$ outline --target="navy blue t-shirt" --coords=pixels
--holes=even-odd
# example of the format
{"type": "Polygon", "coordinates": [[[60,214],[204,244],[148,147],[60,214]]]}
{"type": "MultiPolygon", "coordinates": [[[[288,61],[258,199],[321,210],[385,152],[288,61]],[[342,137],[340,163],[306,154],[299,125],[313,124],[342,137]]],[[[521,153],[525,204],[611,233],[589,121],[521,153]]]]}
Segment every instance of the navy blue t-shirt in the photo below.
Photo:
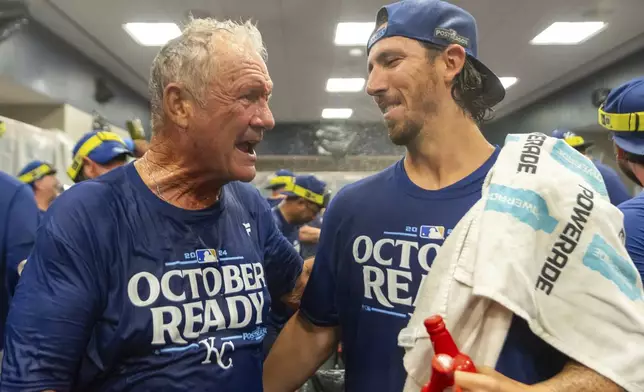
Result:
{"type": "Polygon", "coordinates": [[[278,229],[284,236],[292,245],[299,253],[300,250],[299,233],[300,225],[297,225],[288,223],[278,207],[272,207],[272,215],[278,229]]]}
{"type": "Polygon", "coordinates": [[[630,256],[644,281],[644,193],[640,193],[639,195],[619,205],[618,207],[624,215],[625,245],[630,256]]]}
{"type": "Polygon", "coordinates": [[[10,301],[18,281],[18,274],[17,269],[20,262],[26,259],[33,247],[39,220],[39,212],[31,188],[8,174],[0,171],[0,277],[2,284],[2,289],[0,299],[0,351],[4,344],[4,328],[10,301]]]}
{"type": "Polygon", "coordinates": [[[625,185],[615,170],[599,161],[593,160],[593,162],[603,178],[611,204],[617,206],[632,197],[625,185]]]}
{"type": "MultiPolygon", "coordinates": [[[[306,258],[313,257],[317,253],[318,243],[307,243],[304,242],[300,243],[300,253],[303,259],[308,259],[306,258]]],[[[322,228],[323,216],[318,214],[315,219],[306,225],[315,228],[322,228]]]]}
{"type": "MultiPolygon", "coordinates": [[[[318,252],[301,304],[301,313],[313,323],[320,326],[341,326],[346,368],[346,391],[351,392],[373,391],[386,392],[401,392],[406,376],[403,364],[404,350],[397,345],[398,333],[406,326],[413,311],[419,286],[428,273],[438,250],[457,223],[481,196],[482,185],[486,175],[498,156],[496,152],[485,164],[463,180],[437,191],[424,190],[415,185],[406,174],[402,160],[381,172],[342,189],[334,199],[325,214],[318,252]]],[[[546,374],[550,376],[553,372],[531,368],[550,367],[554,362],[561,368],[555,352],[549,361],[537,362],[538,353],[551,348],[534,337],[525,324],[518,320],[508,334],[508,343],[522,344],[525,340],[527,346],[506,347],[498,366],[509,376],[525,382],[536,382],[540,379],[521,379],[523,375],[546,374]]]]}
{"type": "Polygon", "coordinates": [[[267,285],[280,296],[291,291],[302,269],[302,259],[275,227],[268,204],[251,185],[232,182],[222,188],[219,202],[207,209],[194,211],[180,209],[160,200],[143,182],[131,163],[91,181],[81,183],[62,194],[52,207],[38,233],[34,250],[28,260],[9,313],[2,376],[2,391],[41,391],[46,389],[84,391],[262,391],[262,340],[266,330],[264,324],[270,304],[267,285]]]}
{"type": "MultiPolygon", "coordinates": [[[[268,330],[264,343],[264,354],[267,355],[281,330],[283,329],[284,325],[295,312],[283,303],[279,302],[275,302],[271,308],[266,320],[268,330]]],[[[300,226],[288,223],[278,207],[272,207],[272,215],[278,229],[299,254],[299,230],[300,226]]]]}

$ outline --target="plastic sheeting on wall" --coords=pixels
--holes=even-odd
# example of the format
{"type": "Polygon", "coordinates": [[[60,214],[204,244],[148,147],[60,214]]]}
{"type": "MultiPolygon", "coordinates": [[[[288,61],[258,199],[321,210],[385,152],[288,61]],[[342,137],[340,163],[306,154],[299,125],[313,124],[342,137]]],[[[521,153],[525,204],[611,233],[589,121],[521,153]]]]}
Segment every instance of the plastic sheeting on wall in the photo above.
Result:
{"type": "Polygon", "coordinates": [[[72,160],[71,153],[75,142],[65,132],[54,130],[46,130],[8,118],[0,116],[0,120],[6,124],[6,132],[0,139],[0,170],[15,176],[28,162],[35,160],[41,160],[52,164],[57,170],[57,177],[63,184],[72,185],[71,181],[65,173],[72,160]]]}

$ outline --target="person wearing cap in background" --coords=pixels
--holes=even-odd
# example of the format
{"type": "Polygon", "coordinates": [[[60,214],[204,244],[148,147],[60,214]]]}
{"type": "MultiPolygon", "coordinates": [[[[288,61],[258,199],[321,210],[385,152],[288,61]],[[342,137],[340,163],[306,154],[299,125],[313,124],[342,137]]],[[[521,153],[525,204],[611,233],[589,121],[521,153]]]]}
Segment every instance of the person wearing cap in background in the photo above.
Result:
{"type": "Polygon", "coordinates": [[[612,204],[616,206],[632,197],[624,184],[615,170],[595,159],[588,153],[589,148],[595,144],[591,141],[587,141],[582,137],[566,129],[557,129],[552,132],[552,137],[563,140],[569,145],[590,159],[596,167],[601,175],[606,186],[609,198],[612,204]]]}
{"type": "Polygon", "coordinates": [[[0,352],[4,346],[4,330],[9,304],[19,277],[21,265],[28,256],[33,246],[39,221],[39,210],[31,188],[9,174],[0,171],[0,233],[0,281],[2,285],[0,292],[0,352]]]}
{"type": "MultiPolygon", "coordinates": [[[[343,188],[334,198],[325,214],[319,248],[298,314],[290,319],[275,343],[264,365],[265,392],[290,392],[302,385],[328,357],[341,338],[346,369],[346,392],[401,392],[408,377],[403,362],[404,351],[397,343],[399,333],[414,310],[416,294],[445,238],[473,205],[480,199],[483,181],[498,157],[498,149],[488,143],[478,126],[506,93],[498,77],[477,59],[476,21],[468,12],[452,4],[436,0],[406,0],[382,7],[376,16],[376,28],[367,44],[369,74],[366,89],[383,113],[391,142],[406,147],[407,152],[402,160],[381,172],[343,188]]],[[[550,391],[620,391],[618,386],[584,366],[573,363],[535,335],[524,320],[515,315],[495,370],[481,368],[479,374],[456,372],[455,381],[466,392],[513,392],[533,390],[532,384],[548,381],[535,387],[550,391]]]]}
{"type": "Polygon", "coordinates": [[[271,194],[267,197],[267,201],[272,208],[277,205],[286,197],[282,193],[282,191],[285,187],[293,182],[295,175],[294,173],[288,170],[284,169],[279,169],[275,174],[269,181],[269,183],[266,187],[266,189],[270,190],[271,194]]]}
{"type": "Polygon", "coordinates": [[[52,164],[36,160],[29,163],[18,173],[18,179],[25,184],[30,185],[34,193],[36,202],[41,214],[45,212],[58,195],[62,192],[62,185],[56,177],[56,171],[52,164]]]}
{"type": "Polygon", "coordinates": [[[76,183],[89,179],[92,179],[104,174],[115,168],[125,165],[129,157],[133,155],[132,151],[121,136],[113,132],[107,131],[93,131],[85,134],[76,144],[73,150],[73,161],[66,172],[72,180],[76,183]]]}
{"type": "MultiPolygon", "coordinates": [[[[639,78],[628,82],[612,90],[599,110],[599,124],[611,131],[618,165],[623,173],[631,180],[640,187],[644,186],[644,78],[639,78]]],[[[644,194],[641,193],[633,198],[624,202],[617,207],[624,213],[625,246],[640,274],[644,280],[644,194]]]]}
{"type": "MultiPolygon", "coordinates": [[[[278,228],[282,234],[292,245],[299,254],[300,250],[299,233],[302,226],[312,221],[326,205],[328,198],[325,191],[326,183],[311,175],[301,175],[296,177],[284,187],[282,193],[284,197],[283,201],[272,209],[272,216],[278,228]]],[[[267,334],[263,341],[264,355],[268,354],[277,336],[285,324],[295,312],[278,302],[272,307],[267,319],[267,334]]],[[[310,269],[314,259],[310,258],[305,261],[305,269],[310,269]]]]}
{"type": "MultiPolygon", "coordinates": [[[[301,256],[305,259],[314,256],[317,252],[318,245],[320,236],[324,213],[326,210],[327,201],[324,207],[320,212],[312,221],[300,228],[299,235],[300,243],[301,247],[300,252],[301,256]]],[[[330,202],[331,195],[331,191],[327,190],[325,196],[330,202]]]]}

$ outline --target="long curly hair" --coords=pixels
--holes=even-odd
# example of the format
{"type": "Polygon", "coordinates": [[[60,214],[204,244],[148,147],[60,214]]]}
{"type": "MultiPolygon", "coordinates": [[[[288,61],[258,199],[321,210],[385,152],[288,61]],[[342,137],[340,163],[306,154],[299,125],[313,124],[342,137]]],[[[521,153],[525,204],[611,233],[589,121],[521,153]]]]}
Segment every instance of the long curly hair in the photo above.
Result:
{"type": "MultiPolygon", "coordinates": [[[[451,94],[456,103],[479,125],[491,119],[493,111],[492,106],[487,103],[484,93],[485,89],[485,80],[486,76],[480,73],[468,57],[465,61],[463,68],[454,80],[451,90],[451,94]]],[[[430,61],[433,61],[446,48],[429,43],[422,42],[423,46],[427,49],[430,61]]]]}

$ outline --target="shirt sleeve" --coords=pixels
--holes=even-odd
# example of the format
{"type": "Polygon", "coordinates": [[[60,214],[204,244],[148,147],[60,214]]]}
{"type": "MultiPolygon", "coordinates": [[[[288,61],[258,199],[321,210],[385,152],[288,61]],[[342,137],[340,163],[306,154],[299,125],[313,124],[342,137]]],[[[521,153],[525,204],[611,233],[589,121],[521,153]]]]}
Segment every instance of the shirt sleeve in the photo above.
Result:
{"type": "Polygon", "coordinates": [[[89,221],[89,217],[78,217],[66,220],[65,225],[54,225],[51,221],[65,220],[63,215],[50,218],[38,231],[35,247],[29,257],[12,301],[6,325],[5,348],[1,377],[2,391],[40,391],[49,389],[64,391],[72,389],[78,368],[87,346],[95,321],[100,310],[100,298],[98,277],[102,276],[95,266],[96,261],[92,256],[91,240],[87,234],[87,228],[80,227],[82,220],[89,221]]]}
{"type": "Polygon", "coordinates": [[[644,209],[632,208],[624,205],[620,205],[619,208],[623,212],[624,216],[625,246],[628,253],[636,267],[644,282],[644,228],[641,223],[644,218],[644,209]],[[643,213],[637,213],[641,211],[643,213]]]}
{"type": "Polygon", "coordinates": [[[618,174],[613,172],[609,174],[604,174],[604,180],[611,203],[616,206],[632,198],[628,191],[626,187],[619,177],[618,174]]]}
{"type": "Polygon", "coordinates": [[[18,274],[17,269],[19,264],[24,260],[26,260],[33,247],[39,220],[39,212],[32,192],[26,185],[19,188],[12,200],[8,213],[7,221],[6,250],[6,277],[9,294],[12,295],[18,280],[18,274]]]}
{"type": "Polygon", "coordinates": [[[259,224],[265,239],[264,244],[264,265],[267,285],[272,298],[280,298],[284,295],[292,291],[302,271],[303,262],[300,256],[293,246],[282,234],[275,224],[271,211],[265,201],[266,208],[261,214],[259,224]]]}
{"type": "Polygon", "coordinates": [[[324,215],[321,232],[312,272],[303,296],[299,312],[315,325],[322,326],[335,326],[339,324],[336,297],[336,286],[338,282],[338,269],[339,255],[343,245],[340,239],[347,234],[342,232],[342,220],[347,218],[342,212],[343,208],[342,195],[340,192],[333,200],[324,215]]]}

